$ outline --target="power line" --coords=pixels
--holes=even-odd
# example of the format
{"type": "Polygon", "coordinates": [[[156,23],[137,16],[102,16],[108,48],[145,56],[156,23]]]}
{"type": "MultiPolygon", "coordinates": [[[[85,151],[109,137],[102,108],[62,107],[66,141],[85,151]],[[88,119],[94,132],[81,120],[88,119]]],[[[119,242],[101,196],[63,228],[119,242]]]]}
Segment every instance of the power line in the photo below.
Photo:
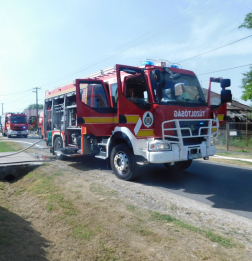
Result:
{"type": "Polygon", "coordinates": [[[211,72],[200,74],[199,74],[196,76],[204,75],[208,74],[213,73],[224,71],[238,68],[247,66],[252,65],[252,64],[249,64],[245,65],[234,67],[221,70],[211,72]]]}
{"type": "Polygon", "coordinates": [[[200,13],[205,9],[209,9],[209,7],[214,5],[218,2],[220,2],[220,0],[216,0],[215,2],[211,2],[204,6],[200,9],[193,12],[191,14],[189,12],[206,2],[209,0],[205,0],[207,1],[202,2],[195,7],[190,9],[186,11],[182,14],[170,20],[164,24],[154,29],[138,38],[134,40],[114,51],[88,64],[64,76],[42,85],[47,85],[58,80],[63,79],[70,76],[80,72],[85,71],[85,70],[93,67],[100,63],[101,63],[124,52],[144,43],[148,40],[154,38],[152,37],[161,33],[167,33],[166,29],[171,26],[173,30],[175,28],[174,25],[176,26],[181,22],[191,16],[195,16],[195,14],[200,13]]]}
{"type": "Polygon", "coordinates": [[[27,92],[31,91],[33,89],[30,89],[25,91],[17,93],[12,93],[1,95],[0,96],[6,96],[15,95],[27,92]]]}
{"type": "Polygon", "coordinates": [[[186,61],[190,59],[193,59],[194,58],[205,54],[211,52],[222,48],[235,43],[243,40],[248,38],[252,36],[252,35],[250,35],[248,36],[235,41],[222,46],[211,50],[200,54],[186,59],[178,62],[179,63],[186,61]]]}

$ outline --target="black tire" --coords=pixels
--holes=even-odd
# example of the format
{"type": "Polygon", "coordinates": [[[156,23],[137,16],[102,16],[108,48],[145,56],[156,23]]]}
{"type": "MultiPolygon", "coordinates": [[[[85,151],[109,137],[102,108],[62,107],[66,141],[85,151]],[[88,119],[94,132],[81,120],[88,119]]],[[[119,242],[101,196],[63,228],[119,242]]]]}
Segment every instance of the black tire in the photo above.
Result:
{"type": "Polygon", "coordinates": [[[28,135],[24,135],[24,138],[27,138],[28,135]]]}
{"type": "Polygon", "coordinates": [[[137,165],[135,161],[134,156],[127,144],[122,143],[115,146],[112,150],[110,156],[110,161],[111,167],[113,171],[117,178],[124,180],[132,180],[138,177],[139,175],[138,171],[137,170],[137,165]]]}
{"type": "Polygon", "coordinates": [[[59,160],[63,160],[64,158],[65,157],[61,154],[56,152],[59,150],[59,149],[63,147],[63,142],[61,137],[56,137],[56,138],[53,145],[54,150],[54,154],[57,159],[59,160]]]}
{"type": "Polygon", "coordinates": [[[181,171],[185,170],[190,167],[191,163],[192,165],[192,160],[186,160],[188,161],[184,161],[174,162],[176,163],[172,166],[169,165],[169,163],[164,163],[164,166],[168,169],[172,171],[181,171]]]}
{"type": "Polygon", "coordinates": [[[11,138],[11,134],[10,136],[8,133],[7,138],[11,138]]]}

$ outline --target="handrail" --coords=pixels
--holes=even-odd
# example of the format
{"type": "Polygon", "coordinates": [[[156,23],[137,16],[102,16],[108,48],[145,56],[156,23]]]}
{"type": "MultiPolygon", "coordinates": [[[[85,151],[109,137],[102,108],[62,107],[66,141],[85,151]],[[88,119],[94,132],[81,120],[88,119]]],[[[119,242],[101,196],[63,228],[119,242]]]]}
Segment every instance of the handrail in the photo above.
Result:
{"type": "Polygon", "coordinates": [[[181,147],[183,144],[183,138],[187,138],[204,137],[207,139],[207,145],[210,146],[211,141],[212,141],[217,138],[218,134],[219,125],[219,121],[217,117],[216,119],[180,119],[165,121],[162,124],[162,139],[166,141],[166,138],[171,138],[179,140],[177,141],[171,141],[171,143],[176,143],[180,145],[181,147]],[[192,132],[191,128],[187,127],[180,127],[180,122],[187,122],[190,121],[194,121],[192,122],[199,121],[197,122],[207,121],[209,126],[205,127],[200,127],[197,135],[193,135],[192,132]],[[166,136],[165,131],[177,131],[177,135],[167,135],[166,136]],[[175,123],[175,129],[174,127],[170,128],[165,128],[164,125],[170,123],[175,123]],[[181,130],[187,130],[189,131],[189,135],[182,136],[181,130]],[[204,130],[204,128],[208,130],[207,134],[202,134],[202,130],[204,130]],[[216,128],[217,130],[213,132],[212,131],[213,128],[216,128]]]}

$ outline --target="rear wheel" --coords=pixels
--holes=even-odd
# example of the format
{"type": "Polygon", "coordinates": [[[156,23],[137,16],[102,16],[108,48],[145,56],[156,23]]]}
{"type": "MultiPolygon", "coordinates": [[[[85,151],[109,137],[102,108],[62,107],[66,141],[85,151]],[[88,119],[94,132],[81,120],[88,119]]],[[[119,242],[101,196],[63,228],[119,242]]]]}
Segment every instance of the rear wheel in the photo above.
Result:
{"type": "Polygon", "coordinates": [[[185,170],[190,167],[191,163],[192,165],[192,160],[186,160],[188,161],[183,161],[175,162],[175,164],[171,166],[170,167],[169,163],[164,163],[164,166],[168,169],[172,171],[181,171],[185,170]]]}
{"type": "Polygon", "coordinates": [[[54,142],[54,146],[53,144],[54,150],[54,155],[55,155],[57,159],[62,160],[64,159],[64,157],[61,153],[60,150],[63,146],[63,142],[61,137],[57,137],[54,142]]]}
{"type": "Polygon", "coordinates": [[[132,152],[127,145],[123,143],[124,144],[119,144],[114,147],[111,152],[110,159],[111,167],[114,173],[117,177],[117,178],[125,180],[132,180],[136,178],[139,174],[137,170],[137,166],[132,152]]]}

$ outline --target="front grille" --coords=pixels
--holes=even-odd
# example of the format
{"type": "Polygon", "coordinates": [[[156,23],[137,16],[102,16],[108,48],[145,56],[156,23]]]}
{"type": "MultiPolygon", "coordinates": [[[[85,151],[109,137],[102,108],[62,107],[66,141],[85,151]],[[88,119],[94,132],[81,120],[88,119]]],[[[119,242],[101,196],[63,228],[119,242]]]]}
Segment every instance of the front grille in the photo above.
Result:
{"type": "Polygon", "coordinates": [[[199,145],[204,141],[207,140],[203,137],[197,137],[193,138],[183,138],[183,144],[184,146],[199,145]]]}
{"type": "Polygon", "coordinates": [[[17,131],[21,131],[26,130],[22,127],[13,127],[12,129],[17,131]]]}
{"type": "Polygon", "coordinates": [[[191,136],[190,134],[190,130],[191,130],[192,136],[204,135],[208,134],[207,133],[207,129],[201,129],[200,133],[199,131],[201,127],[208,127],[208,122],[206,121],[181,121],[179,122],[180,128],[188,128],[186,129],[181,131],[182,136],[191,136]]]}

